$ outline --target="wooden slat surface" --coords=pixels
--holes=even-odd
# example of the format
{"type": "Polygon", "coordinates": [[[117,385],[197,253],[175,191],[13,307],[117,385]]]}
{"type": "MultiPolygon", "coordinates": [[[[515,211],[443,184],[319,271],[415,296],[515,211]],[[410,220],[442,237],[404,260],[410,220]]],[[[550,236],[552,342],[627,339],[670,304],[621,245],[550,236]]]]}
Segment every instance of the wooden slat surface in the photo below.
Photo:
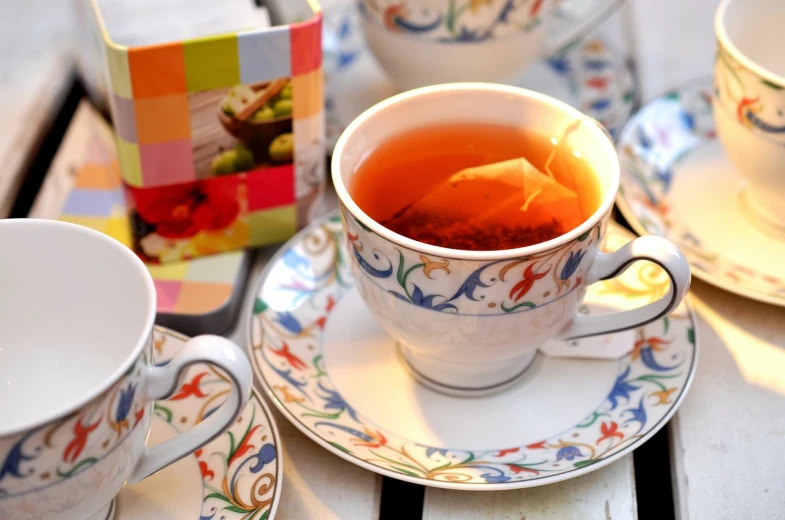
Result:
{"type": "Polygon", "coordinates": [[[785,369],[785,309],[745,299],[695,280],[692,291],[692,298],[699,316],[698,339],[700,354],[696,378],[683,406],[671,423],[672,454],[677,518],[684,520],[708,520],[731,519],[780,520],[785,517],[785,369]]]}
{"type": "Polygon", "coordinates": [[[45,3],[11,0],[3,2],[0,8],[0,169],[0,219],[8,215],[23,180],[23,174],[43,136],[48,130],[73,79],[72,68],[73,64],[70,34],[71,19],[70,0],[49,0],[45,3]]]}
{"type": "Polygon", "coordinates": [[[632,456],[628,455],[614,464],[582,477],[542,487],[504,492],[465,492],[428,489],[425,495],[423,520],[483,520],[491,518],[495,520],[544,520],[548,519],[571,520],[623,520],[637,518],[632,456]]]}

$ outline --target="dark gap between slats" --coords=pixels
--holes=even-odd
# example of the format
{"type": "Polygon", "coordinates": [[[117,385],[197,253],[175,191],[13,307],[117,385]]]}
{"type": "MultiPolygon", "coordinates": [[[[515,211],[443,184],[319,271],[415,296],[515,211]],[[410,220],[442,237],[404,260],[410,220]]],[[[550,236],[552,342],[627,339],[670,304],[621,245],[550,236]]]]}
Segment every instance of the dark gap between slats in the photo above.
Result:
{"type": "Polygon", "coordinates": [[[675,520],[675,510],[671,476],[669,429],[666,425],[648,441],[634,451],[635,482],[637,498],[638,520],[675,520]]]}
{"type": "Polygon", "coordinates": [[[27,216],[31,208],[74,115],[81,99],[86,96],[83,86],[74,76],[71,84],[59,108],[39,143],[30,150],[29,163],[24,174],[24,179],[9,216],[13,218],[22,218],[27,216]]]}
{"type": "Polygon", "coordinates": [[[422,486],[387,477],[383,477],[379,520],[417,520],[422,518],[425,488],[422,486]]]}

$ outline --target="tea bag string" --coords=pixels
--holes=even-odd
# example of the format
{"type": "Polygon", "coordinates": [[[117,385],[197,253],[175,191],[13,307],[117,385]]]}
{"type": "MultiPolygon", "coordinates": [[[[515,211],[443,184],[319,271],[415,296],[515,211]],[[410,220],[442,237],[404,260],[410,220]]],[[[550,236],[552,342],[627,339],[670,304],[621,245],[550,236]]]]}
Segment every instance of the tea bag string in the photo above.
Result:
{"type": "MultiPolygon", "coordinates": [[[[561,132],[559,137],[556,141],[544,165],[545,173],[556,182],[556,178],[551,169],[552,164],[558,154],[562,153],[565,146],[570,135],[580,127],[584,118],[578,118],[566,126],[561,132]]],[[[521,211],[528,211],[529,205],[536,197],[542,193],[542,188],[540,188],[529,195],[529,196],[521,207],[521,211]]]]}

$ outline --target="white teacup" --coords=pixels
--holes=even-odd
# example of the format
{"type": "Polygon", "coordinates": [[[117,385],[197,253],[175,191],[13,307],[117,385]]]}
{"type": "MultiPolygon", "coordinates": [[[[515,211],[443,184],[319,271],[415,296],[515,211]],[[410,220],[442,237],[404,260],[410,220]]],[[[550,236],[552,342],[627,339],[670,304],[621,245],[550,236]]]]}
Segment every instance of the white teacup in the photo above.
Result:
{"type": "Polygon", "coordinates": [[[781,0],[724,0],[716,12],[715,29],[718,45],[715,67],[715,94],[713,102],[714,114],[718,135],[732,165],[745,180],[747,185],[743,194],[745,208],[759,226],[785,233],[785,55],[782,49],[782,32],[785,25],[785,3],[781,0]]]}
{"type": "Polygon", "coordinates": [[[433,84],[464,81],[474,81],[508,83],[518,78],[529,65],[543,56],[549,55],[577,40],[603,19],[620,0],[592,0],[591,8],[582,19],[560,34],[551,34],[546,43],[549,21],[559,0],[357,0],[364,34],[369,47],[382,67],[397,85],[404,90],[433,84]]]}
{"type": "Polygon", "coordinates": [[[588,120],[571,135],[567,144],[588,161],[597,176],[602,201],[599,208],[586,222],[557,238],[525,248],[491,251],[456,250],[420,243],[391,231],[372,219],[354,201],[348,188],[360,162],[380,143],[397,134],[428,125],[453,122],[495,123],[538,130],[547,136],[560,136],[566,126],[585,116],[570,106],[543,95],[515,87],[468,83],[440,85],[413,90],[386,100],[365,112],[348,127],[336,145],[332,165],[333,179],[339,198],[352,266],[360,295],[383,328],[398,341],[401,353],[412,372],[422,383],[443,392],[458,395],[481,395],[497,391],[514,382],[532,360],[538,347],[552,339],[570,339],[605,334],[638,327],[661,317],[677,307],[687,292],[690,281],[690,267],[679,249],[663,238],[651,236],[636,239],[614,253],[599,252],[619,185],[619,164],[613,143],[596,122],[588,120]],[[599,316],[576,316],[588,284],[617,276],[636,260],[648,260],[663,266],[672,283],[665,297],[637,309],[599,316]]]}
{"type": "Polygon", "coordinates": [[[0,520],[105,520],[111,502],[126,482],[137,482],[198,449],[225,430],[241,414],[251,390],[251,371],[246,356],[236,345],[218,336],[193,337],[167,366],[156,366],[152,334],[156,308],[156,295],[152,280],[144,264],[124,245],[101,233],[76,225],[49,220],[0,220],[0,440],[0,520]],[[234,385],[225,402],[200,424],[153,448],[144,447],[151,425],[154,401],[168,397],[179,388],[178,378],[191,363],[208,362],[225,371],[234,385]]]}

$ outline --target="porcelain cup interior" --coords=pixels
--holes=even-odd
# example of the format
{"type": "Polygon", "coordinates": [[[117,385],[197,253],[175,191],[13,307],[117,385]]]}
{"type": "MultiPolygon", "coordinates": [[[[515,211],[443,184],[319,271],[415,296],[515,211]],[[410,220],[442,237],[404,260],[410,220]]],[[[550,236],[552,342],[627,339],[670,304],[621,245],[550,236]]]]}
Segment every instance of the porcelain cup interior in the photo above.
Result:
{"type": "Polygon", "coordinates": [[[785,24],[785,3],[779,0],[724,0],[718,8],[715,18],[715,33],[718,41],[717,58],[715,62],[715,83],[714,114],[718,135],[732,165],[744,180],[746,185],[742,208],[752,213],[752,222],[759,227],[776,231],[785,237],[785,56],[782,52],[782,28],[785,24]]]}
{"type": "Polygon", "coordinates": [[[155,314],[155,293],[152,281],[143,263],[126,248],[108,236],[81,226],[48,221],[23,219],[0,221],[0,242],[3,246],[0,256],[0,348],[0,394],[10,398],[0,398],[0,436],[20,432],[72,412],[101,394],[122,376],[136,360],[142,350],[152,328],[155,314]]]}

